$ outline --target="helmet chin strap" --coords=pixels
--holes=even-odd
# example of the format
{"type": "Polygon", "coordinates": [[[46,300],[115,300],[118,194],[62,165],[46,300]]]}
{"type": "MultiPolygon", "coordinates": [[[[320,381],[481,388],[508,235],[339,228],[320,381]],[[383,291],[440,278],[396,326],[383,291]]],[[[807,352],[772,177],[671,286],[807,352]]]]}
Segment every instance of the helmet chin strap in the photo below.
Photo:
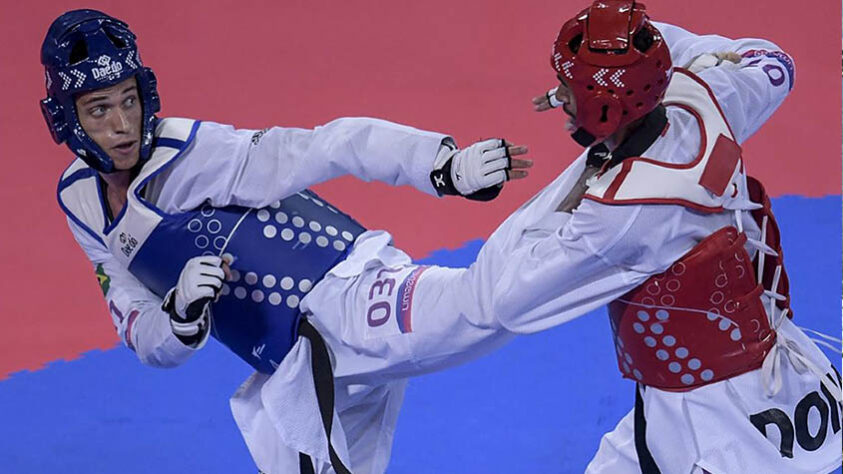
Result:
{"type": "Polygon", "coordinates": [[[571,136],[575,142],[584,147],[588,147],[593,144],[596,139],[596,137],[585,130],[584,128],[580,127],[571,134],[571,136]]]}

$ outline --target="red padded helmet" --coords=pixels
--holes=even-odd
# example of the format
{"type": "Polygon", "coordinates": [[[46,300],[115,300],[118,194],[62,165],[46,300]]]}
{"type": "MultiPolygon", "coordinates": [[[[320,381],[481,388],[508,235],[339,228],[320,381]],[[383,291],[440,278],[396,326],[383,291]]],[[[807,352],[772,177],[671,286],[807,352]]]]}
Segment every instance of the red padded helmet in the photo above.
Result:
{"type": "Polygon", "coordinates": [[[662,101],[672,73],[672,64],[668,48],[661,34],[649,21],[644,5],[631,0],[595,0],[592,5],[564,24],[554,43],[551,58],[552,66],[571,91],[576,101],[576,111],[574,139],[583,146],[608,137],[618,129],[651,112],[662,101]]]}

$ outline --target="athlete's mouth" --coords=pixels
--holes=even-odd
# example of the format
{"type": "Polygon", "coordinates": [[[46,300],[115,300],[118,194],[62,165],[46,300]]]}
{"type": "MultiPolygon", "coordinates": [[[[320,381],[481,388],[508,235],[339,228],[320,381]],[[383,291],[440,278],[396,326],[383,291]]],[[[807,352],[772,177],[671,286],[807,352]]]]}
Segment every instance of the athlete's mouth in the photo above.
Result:
{"type": "Polygon", "coordinates": [[[114,149],[121,152],[127,152],[131,150],[135,145],[137,142],[137,140],[130,140],[132,141],[127,141],[119,144],[113,147],[113,149],[114,149]]]}

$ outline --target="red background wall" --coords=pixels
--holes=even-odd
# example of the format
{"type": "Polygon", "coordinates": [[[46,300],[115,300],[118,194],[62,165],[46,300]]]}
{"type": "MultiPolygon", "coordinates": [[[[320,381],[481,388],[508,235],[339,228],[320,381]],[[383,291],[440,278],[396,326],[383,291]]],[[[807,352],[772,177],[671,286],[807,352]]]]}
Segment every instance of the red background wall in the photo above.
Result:
{"type": "MultiPolygon", "coordinates": [[[[467,240],[487,236],[504,217],[561,171],[580,151],[562,131],[561,116],[532,113],[529,99],[555,82],[548,64],[549,47],[561,22],[584,6],[585,2],[556,1],[495,2],[321,1],[243,2],[217,0],[194,3],[152,0],[140,2],[92,1],[85,4],[127,20],[139,37],[145,63],[154,68],[159,78],[164,115],[194,117],[254,128],[275,125],[309,127],[343,115],[376,116],[454,135],[463,145],[483,137],[498,136],[529,145],[536,164],[531,180],[512,184],[500,199],[487,205],[455,200],[444,203],[409,189],[390,190],[345,178],[316,188],[321,194],[371,227],[390,229],[398,245],[418,258],[437,248],[458,246],[467,240]]],[[[74,2],[24,2],[3,0],[0,9],[0,148],[0,197],[6,216],[0,230],[0,378],[12,371],[38,368],[44,361],[69,357],[92,348],[111,348],[116,341],[91,268],[71,237],[55,201],[55,184],[69,160],[68,151],[51,143],[36,102],[44,96],[43,72],[38,60],[40,45],[49,23],[62,11],[83,6],[74,2]]],[[[794,92],[766,127],[745,145],[749,171],[766,182],[771,194],[827,195],[841,192],[840,2],[825,0],[803,9],[784,2],[713,0],[702,2],[654,0],[646,2],[654,19],[676,23],[698,33],[763,37],[776,42],[796,59],[797,79],[794,92]]]]}

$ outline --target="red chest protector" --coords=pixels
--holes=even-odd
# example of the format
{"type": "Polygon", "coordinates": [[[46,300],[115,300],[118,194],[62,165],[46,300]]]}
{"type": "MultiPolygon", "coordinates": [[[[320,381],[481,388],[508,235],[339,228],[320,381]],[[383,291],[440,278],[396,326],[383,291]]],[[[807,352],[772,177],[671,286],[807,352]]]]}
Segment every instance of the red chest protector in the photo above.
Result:
{"type": "Polygon", "coordinates": [[[771,329],[760,297],[767,289],[786,298],[775,303],[780,310],[789,309],[788,280],[783,268],[778,229],[770,209],[770,202],[760,184],[752,178],[747,178],[753,201],[763,203],[764,207],[751,214],[762,229],[766,243],[778,256],[772,256],[759,252],[753,261],[745,250],[746,236],[733,227],[723,228],[705,239],[663,273],[650,278],[641,285],[609,305],[609,314],[615,340],[619,367],[624,377],[664,390],[685,391],[741,374],[759,368],[774,342],[777,334],[771,329]],[[779,277],[773,289],[775,268],[780,266],[779,277]],[[760,267],[762,276],[761,284],[756,278],[760,267]]]}
{"type": "Polygon", "coordinates": [[[685,391],[759,368],[777,336],[770,326],[768,313],[790,314],[788,281],[783,265],[779,233],[766,193],[758,180],[745,176],[739,147],[728,123],[708,85],[692,73],[677,68],[668,89],[664,105],[681,107],[696,117],[699,125],[701,147],[697,159],[686,165],[668,164],[659,159],[630,158],[604,172],[591,182],[584,198],[611,205],[646,204],[654,205],[667,204],[680,205],[705,213],[735,212],[754,208],[747,200],[761,205],[750,213],[761,230],[761,239],[752,243],[758,249],[752,261],[745,248],[747,236],[733,227],[723,228],[706,238],[663,273],[654,276],[608,306],[621,372],[626,377],[659,389],[685,391]],[[764,293],[772,303],[766,312],[761,298],[764,293]]]}

